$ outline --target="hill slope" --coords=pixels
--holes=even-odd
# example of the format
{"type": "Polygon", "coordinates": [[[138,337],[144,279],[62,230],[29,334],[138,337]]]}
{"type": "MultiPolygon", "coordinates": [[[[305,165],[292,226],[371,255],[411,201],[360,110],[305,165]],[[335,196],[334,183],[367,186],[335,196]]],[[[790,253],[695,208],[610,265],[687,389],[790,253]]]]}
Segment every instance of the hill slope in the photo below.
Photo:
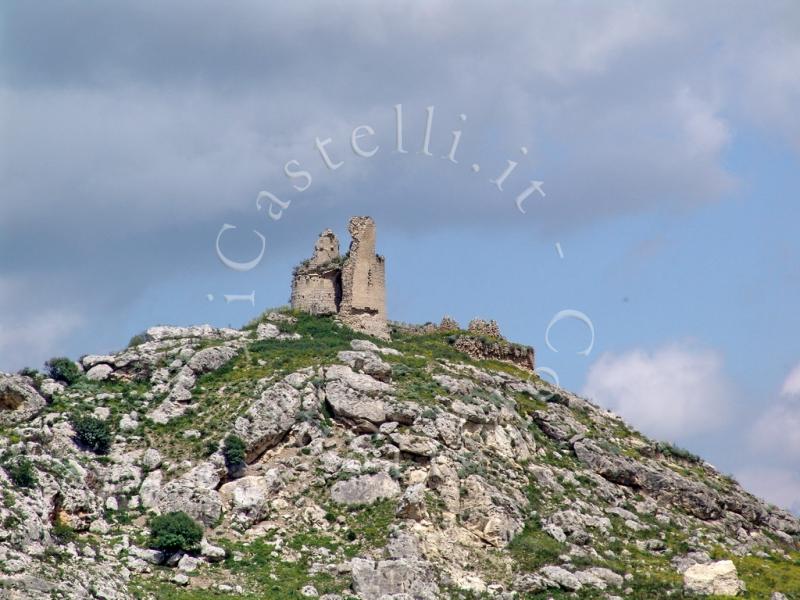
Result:
{"type": "Polygon", "coordinates": [[[327,597],[395,600],[449,598],[684,598],[693,590],[709,592],[739,591],[740,598],[800,597],[800,522],[788,513],[767,505],[690,453],[645,438],[614,415],[507,363],[473,360],[453,348],[451,333],[396,331],[389,342],[370,340],[326,318],[272,312],[244,330],[156,327],[117,355],[83,357],[84,373],[68,386],[37,374],[0,376],[0,598],[173,598],[178,599],[327,597]],[[203,540],[187,553],[154,550],[163,540],[148,535],[153,515],[183,512],[203,526],[203,540]]]}

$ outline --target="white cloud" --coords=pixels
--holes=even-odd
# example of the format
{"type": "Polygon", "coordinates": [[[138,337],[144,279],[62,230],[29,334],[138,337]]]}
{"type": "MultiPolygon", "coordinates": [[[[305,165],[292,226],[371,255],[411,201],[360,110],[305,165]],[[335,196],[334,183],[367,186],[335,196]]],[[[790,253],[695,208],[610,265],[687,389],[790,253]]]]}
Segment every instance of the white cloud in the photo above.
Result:
{"type": "Polygon", "coordinates": [[[583,393],[588,397],[617,413],[648,435],[676,441],[689,435],[716,429],[724,424],[730,397],[730,387],[723,371],[722,359],[716,352],[683,344],[673,344],[650,352],[639,349],[620,354],[605,353],[590,367],[583,393]]]}
{"type": "Polygon", "coordinates": [[[790,459],[800,459],[800,363],[788,375],[782,384],[781,395],[785,400],[779,402],[768,409],[755,423],[750,433],[750,442],[753,447],[767,454],[784,457],[790,459]]]}
{"type": "Polygon", "coordinates": [[[800,362],[789,374],[782,385],[781,394],[785,396],[800,396],[800,362]]]}
{"type": "Polygon", "coordinates": [[[800,514],[800,474],[789,469],[755,467],[738,470],[735,474],[736,478],[746,489],[776,505],[787,508],[796,514],[800,514]]]}

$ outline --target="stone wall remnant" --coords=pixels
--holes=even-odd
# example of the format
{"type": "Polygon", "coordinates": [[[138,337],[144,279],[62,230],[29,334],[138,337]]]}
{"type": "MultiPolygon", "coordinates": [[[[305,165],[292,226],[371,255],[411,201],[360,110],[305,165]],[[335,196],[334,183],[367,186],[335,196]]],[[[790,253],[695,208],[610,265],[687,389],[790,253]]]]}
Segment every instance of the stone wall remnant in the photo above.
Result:
{"type": "Polygon", "coordinates": [[[342,322],[357,331],[387,340],[389,333],[386,315],[385,258],[375,253],[376,228],[372,217],[352,217],[348,225],[352,240],[346,257],[340,255],[338,239],[330,229],[323,232],[317,240],[312,258],[305,261],[295,269],[292,285],[291,305],[293,309],[316,315],[338,315],[342,322]]]}

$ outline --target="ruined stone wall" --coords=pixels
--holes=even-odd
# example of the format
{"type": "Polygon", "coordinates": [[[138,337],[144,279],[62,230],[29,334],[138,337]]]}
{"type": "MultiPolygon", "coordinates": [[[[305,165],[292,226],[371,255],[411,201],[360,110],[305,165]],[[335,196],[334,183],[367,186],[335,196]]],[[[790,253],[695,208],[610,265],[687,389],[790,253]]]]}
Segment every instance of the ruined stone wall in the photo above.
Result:
{"type": "Polygon", "coordinates": [[[457,338],[453,344],[456,349],[477,360],[497,360],[510,363],[522,369],[533,371],[535,367],[534,351],[532,347],[511,343],[503,339],[496,339],[476,337],[469,335],[462,335],[457,338]]]}
{"type": "Polygon", "coordinates": [[[315,244],[314,255],[295,270],[292,286],[291,305],[293,309],[317,315],[338,314],[343,322],[354,330],[385,339],[390,336],[386,317],[385,266],[384,258],[375,254],[375,223],[370,217],[353,217],[348,225],[352,239],[347,259],[340,257],[338,238],[329,230],[323,232],[315,244]]]}
{"type": "Polygon", "coordinates": [[[324,270],[298,270],[293,280],[291,300],[291,305],[293,309],[315,315],[329,315],[337,313],[341,297],[341,272],[339,268],[324,270]]]}
{"type": "Polygon", "coordinates": [[[386,314],[385,259],[375,253],[375,222],[369,217],[353,217],[348,225],[352,239],[348,256],[344,262],[342,269],[342,299],[339,313],[343,322],[352,328],[380,338],[389,338],[386,314]]]}
{"type": "Polygon", "coordinates": [[[293,309],[316,315],[328,315],[337,313],[341,299],[341,276],[339,242],[334,233],[329,229],[321,234],[316,243],[312,258],[300,265],[295,271],[292,283],[291,305],[293,309]]]}

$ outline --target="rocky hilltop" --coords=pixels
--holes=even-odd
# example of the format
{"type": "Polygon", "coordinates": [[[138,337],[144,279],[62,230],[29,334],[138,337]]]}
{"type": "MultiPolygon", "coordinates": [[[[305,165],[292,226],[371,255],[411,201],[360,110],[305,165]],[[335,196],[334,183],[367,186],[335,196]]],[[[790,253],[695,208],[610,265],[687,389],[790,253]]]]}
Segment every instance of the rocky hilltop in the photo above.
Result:
{"type": "MultiPolygon", "coordinates": [[[[119,353],[51,361],[47,373],[32,371],[0,377],[0,599],[101,599],[322,598],[327,600],[544,599],[653,599],[721,595],[749,598],[800,598],[800,521],[744,491],[737,482],[685,450],[646,438],[610,412],[534,376],[532,350],[503,340],[494,322],[477,321],[464,331],[450,318],[438,326],[387,325],[383,339],[353,330],[338,310],[323,315],[287,309],[267,312],[243,329],[153,327],[119,353]]],[[[339,251],[330,240],[309,269],[331,263],[339,251]]]]}

